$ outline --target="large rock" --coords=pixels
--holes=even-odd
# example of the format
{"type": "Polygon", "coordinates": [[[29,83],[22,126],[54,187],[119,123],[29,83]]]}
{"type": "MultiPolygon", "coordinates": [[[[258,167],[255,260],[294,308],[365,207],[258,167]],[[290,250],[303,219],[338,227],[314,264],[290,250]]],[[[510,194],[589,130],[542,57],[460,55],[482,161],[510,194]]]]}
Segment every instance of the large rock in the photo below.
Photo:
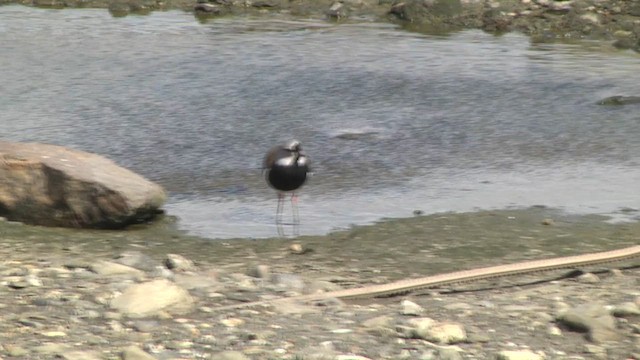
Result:
{"type": "Polygon", "coordinates": [[[110,160],[98,155],[53,145],[30,143],[13,143],[0,141],[0,215],[12,220],[33,224],[50,226],[97,228],[121,228],[130,224],[147,220],[158,214],[166,198],[164,190],[158,185],[133,172],[119,166],[110,160]]]}

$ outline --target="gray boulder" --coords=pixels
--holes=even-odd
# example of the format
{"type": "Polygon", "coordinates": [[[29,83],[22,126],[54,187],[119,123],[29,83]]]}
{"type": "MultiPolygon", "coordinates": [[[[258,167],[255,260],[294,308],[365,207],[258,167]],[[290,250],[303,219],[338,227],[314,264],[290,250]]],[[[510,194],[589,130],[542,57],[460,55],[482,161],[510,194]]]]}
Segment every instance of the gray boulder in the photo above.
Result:
{"type": "Polygon", "coordinates": [[[92,228],[121,228],[131,224],[148,220],[160,213],[160,207],[164,204],[166,197],[164,190],[158,185],[133,172],[119,166],[110,160],[98,155],[54,145],[31,143],[13,143],[0,141],[0,215],[10,220],[31,224],[49,226],[92,228]]]}

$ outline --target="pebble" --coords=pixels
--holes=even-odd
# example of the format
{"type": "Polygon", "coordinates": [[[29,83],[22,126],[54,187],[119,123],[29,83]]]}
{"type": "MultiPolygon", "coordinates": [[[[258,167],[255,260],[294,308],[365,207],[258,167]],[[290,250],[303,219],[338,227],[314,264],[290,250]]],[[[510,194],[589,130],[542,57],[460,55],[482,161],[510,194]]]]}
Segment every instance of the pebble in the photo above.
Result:
{"type": "MultiPolygon", "coordinates": [[[[591,13],[587,13],[580,16],[580,18],[589,22],[596,25],[600,24],[601,22],[600,18],[598,14],[591,13]]],[[[614,35],[615,37],[615,32],[614,35]]]]}
{"type": "Polygon", "coordinates": [[[70,351],[59,354],[58,358],[66,360],[102,360],[103,358],[98,352],[88,351],[70,351]]]}
{"type": "Polygon", "coordinates": [[[70,351],[70,346],[65,344],[55,343],[48,342],[48,343],[42,345],[36,346],[33,350],[37,353],[41,354],[58,355],[68,351],[70,351]]]}
{"type": "Polygon", "coordinates": [[[585,283],[592,284],[594,284],[600,282],[600,278],[595,274],[591,273],[586,273],[584,274],[583,274],[578,277],[578,281],[585,283]]]}
{"type": "Polygon", "coordinates": [[[544,360],[545,358],[544,356],[533,352],[529,350],[522,350],[514,351],[506,350],[498,353],[495,360],[544,360]]]}
{"type": "Polygon", "coordinates": [[[122,360],[156,360],[155,357],[136,346],[129,346],[123,349],[121,354],[122,360]]]}
{"type": "Polygon", "coordinates": [[[294,274],[273,274],[271,280],[276,287],[276,289],[283,290],[296,291],[294,292],[302,293],[306,285],[302,277],[298,275],[294,274]]]}
{"type": "MultiPolygon", "coordinates": [[[[451,303],[445,303],[443,307],[448,310],[456,310],[454,311],[468,310],[473,309],[471,305],[467,303],[457,302],[453,302],[451,303]]],[[[493,308],[494,306],[495,305],[489,302],[483,302],[482,306],[489,308],[493,308]]]]}
{"type": "Polygon", "coordinates": [[[463,352],[460,348],[452,346],[448,346],[446,347],[441,347],[437,348],[437,354],[438,360],[463,360],[463,352]]]}
{"type": "Polygon", "coordinates": [[[151,332],[158,328],[160,325],[159,321],[153,320],[139,320],[133,322],[132,327],[135,330],[139,332],[151,332]]]}
{"type": "Polygon", "coordinates": [[[289,247],[289,251],[293,254],[298,255],[303,254],[308,251],[299,243],[292,243],[289,247]]]}
{"type": "Polygon", "coordinates": [[[242,319],[238,318],[226,318],[221,320],[220,319],[220,323],[227,327],[238,327],[244,324],[246,322],[242,319]]]}
{"type": "Polygon", "coordinates": [[[6,283],[10,288],[15,289],[24,289],[29,287],[31,285],[25,279],[21,278],[17,278],[13,279],[9,279],[6,283]]]}
{"type": "Polygon", "coordinates": [[[633,302],[625,302],[614,306],[611,311],[611,315],[618,317],[625,317],[636,316],[640,315],[640,308],[637,303],[633,302]]]}
{"type": "Polygon", "coordinates": [[[140,251],[131,250],[127,250],[119,254],[114,260],[115,262],[147,272],[149,272],[156,268],[160,264],[149,256],[145,254],[140,251]]]}
{"type": "Polygon", "coordinates": [[[65,332],[61,331],[47,331],[49,332],[44,332],[41,334],[47,337],[64,337],[68,335],[65,332]]]}
{"type": "Polygon", "coordinates": [[[267,265],[257,265],[251,268],[250,268],[247,274],[248,275],[256,278],[263,279],[268,279],[271,275],[270,267],[267,265]]]}
{"type": "Polygon", "coordinates": [[[145,317],[159,314],[161,311],[184,312],[192,308],[194,300],[186,290],[165,279],[161,279],[132,285],[125,290],[125,292],[113,299],[110,304],[112,308],[131,317],[145,317]]]}
{"type": "Polygon", "coordinates": [[[5,344],[4,349],[7,354],[12,357],[20,357],[25,356],[30,353],[29,352],[28,350],[22,347],[17,345],[5,344]]]}
{"type": "Polygon", "coordinates": [[[385,337],[393,336],[396,334],[395,327],[395,321],[393,317],[387,315],[384,315],[371,318],[362,322],[361,325],[367,332],[378,336],[385,337]]]}
{"type": "Polygon", "coordinates": [[[401,314],[404,315],[414,316],[418,316],[424,313],[424,308],[417,304],[411,301],[407,300],[403,300],[401,303],[402,311],[401,309],[401,314]]]}
{"type": "Polygon", "coordinates": [[[164,263],[167,268],[174,271],[179,272],[184,272],[197,270],[192,260],[186,258],[181,255],[177,254],[167,254],[164,263]]]}
{"type": "Polygon", "coordinates": [[[624,276],[624,273],[619,269],[611,269],[607,272],[613,276],[620,277],[624,276]]]}
{"type": "Polygon", "coordinates": [[[90,265],[89,270],[101,276],[126,275],[141,275],[145,274],[141,271],[132,267],[109,261],[103,261],[98,261],[90,265]]]}
{"type": "Polygon", "coordinates": [[[211,356],[211,360],[251,360],[242,353],[237,351],[225,351],[220,353],[214,354],[211,356]]]}
{"type": "Polygon", "coordinates": [[[370,358],[362,356],[357,355],[353,355],[343,354],[342,355],[338,355],[334,358],[337,360],[371,360],[370,358]]]}
{"type": "Polygon", "coordinates": [[[550,325],[547,329],[547,333],[550,335],[555,336],[561,336],[563,335],[562,331],[559,327],[554,325],[550,325]]]}
{"type": "Polygon", "coordinates": [[[594,356],[595,358],[600,359],[607,359],[606,349],[600,346],[592,344],[585,344],[584,346],[585,352],[594,356]]]}
{"type": "Polygon", "coordinates": [[[430,318],[424,317],[422,318],[415,318],[408,321],[410,331],[409,334],[412,337],[418,338],[443,344],[452,344],[462,342],[467,340],[467,335],[464,327],[460,324],[452,322],[439,322],[430,318]]]}
{"type": "Polygon", "coordinates": [[[215,289],[219,284],[218,280],[214,276],[210,274],[184,273],[176,273],[172,278],[173,282],[177,285],[184,289],[189,290],[196,290],[215,289]]]}

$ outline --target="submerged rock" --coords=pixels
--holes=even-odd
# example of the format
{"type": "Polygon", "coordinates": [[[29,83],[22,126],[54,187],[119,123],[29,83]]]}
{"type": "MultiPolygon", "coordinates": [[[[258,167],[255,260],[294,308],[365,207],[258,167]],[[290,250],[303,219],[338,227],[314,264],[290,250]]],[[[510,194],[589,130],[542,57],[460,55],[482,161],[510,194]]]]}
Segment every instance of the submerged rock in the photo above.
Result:
{"type": "Polygon", "coordinates": [[[121,228],[131,224],[146,221],[157,215],[166,198],[164,190],[158,185],[129,170],[122,168],[110,160],[98,155],[59,146],[33,143],[22,143],[0,142],[0,215],[10,220],[31,224],[49,226],[95,228],[121,228]]]}
{"type": "Polygon", "coordinates": [[[619,105],[636,104],[640,104],[640,96],[611,96],[598,101],[597,105],[619,105]]]}
{"type": "Polygon", "coordinates": [[[224,12],[221,6],[213,4],[207,3],[202,3],[198,2],[194,7],[194,11],[198,14],[201,14],[220,15],[224,12]]]}
{"type": "Polygon", "coordinates": [[[364,140],[375,139],[379,134],[378,132],[374,131],[366,131],[362,132],[346,132],[336,135],[335,138],[343,140],[364,140]]]}
{"type": "Polygon", "coordinates": [[[421,22],[429,19],[433,20],[433,18],[447,18],[461,15],[463,8],[461,0],[435,0],[431,1],[417,0],[410,0],[393,4],[390,9],[390,14],[397,16],[400,19],[412,22],[421,22]]]}
{"type": "Polygon", "coordinates": [[[336,2],[328,9],[327,14],[330,18],[339,19],[348,17],[348,13],[347,9],[342,2],[336,2]]]}

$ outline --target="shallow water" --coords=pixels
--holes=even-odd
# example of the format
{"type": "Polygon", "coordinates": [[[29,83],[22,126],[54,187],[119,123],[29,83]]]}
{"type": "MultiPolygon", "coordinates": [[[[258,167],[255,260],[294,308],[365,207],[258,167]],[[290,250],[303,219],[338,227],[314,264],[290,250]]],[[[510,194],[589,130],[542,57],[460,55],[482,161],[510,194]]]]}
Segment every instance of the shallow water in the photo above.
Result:
{"type": "Polygon", "coordinates": [[[601,43],[535,44],[517,33],[497,37],[472,30],[441,37],[407,32],[385,23],[333,24],[312,20],[230,18],[201,23],[183,12],[157,12],[147,16],[111,17],[106,10],[49,10],[15,6],[0,7],[0,137],[5,140],[55,143],[101,154],[163,185],[170,193],[167,212],[178,217],[181,229],[210,238],[274,236],[275,195],[262,180],[260,166],[263,153],[276,142],[295,137],[302,141],[313,162],[314,174],[301,194],[302,234],[324,234],[333,229],[368,223],[386,217],[408,217],[415,209],[427,213],[544,205],[584,214],[612,214],[617,219],[637,218],[640,199],[637,192],[640,181],[640,106],[605,107],[595,103],[608,95],[640,95],[640,55],[616,51],[601,43]]]}

